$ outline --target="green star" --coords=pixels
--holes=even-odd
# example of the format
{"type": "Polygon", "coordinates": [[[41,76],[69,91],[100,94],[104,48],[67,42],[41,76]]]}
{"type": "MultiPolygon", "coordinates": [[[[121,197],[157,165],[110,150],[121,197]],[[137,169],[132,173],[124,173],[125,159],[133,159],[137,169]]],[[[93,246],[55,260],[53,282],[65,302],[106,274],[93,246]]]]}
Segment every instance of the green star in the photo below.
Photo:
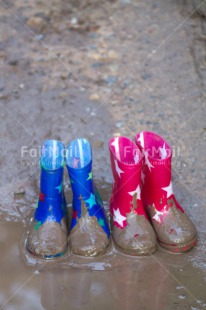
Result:
{"type": "Polygon", "coordinates": [[[98,221],[98,223],[101,227],[105,225],[103,217],[102,219],[101,217],[98,221]]]}
{"type": "Polygon", "coordinates": [[[91,193],[90,196],[90,198],[84,201],[89,204],[89,208],[92,208],[95,204],[96,206],[96,200],[94,194],[91,193]]]}
{"type": "Polygon", "coordinates": [[[103,203],[100,195],[98,191],[96,190],[95,194],[99,205],[103,206],[103,203]]]}
{"type": "Polygon", "coordinates": [[[59,186],[55,187],[58,191],[59,189],[59,193],[61,193],[62,189],[62,181],[59,186]]]}
{"type": "Polygon", "coordinates": [[[70,183],[72,184],[76,183],[71,179],[70,178],[70,183]]]}
{"type": "Polygon", "coordinates": [[[88,172],[88,176],[87,180],[93,179],[92,178],[92,170],[89,174],[88,172]]]}
{"type": "Polygon", "coordinates": [[[42,224],[41,221],[38,221],[34,227],[35,230],[37,231],[42,224]]]}

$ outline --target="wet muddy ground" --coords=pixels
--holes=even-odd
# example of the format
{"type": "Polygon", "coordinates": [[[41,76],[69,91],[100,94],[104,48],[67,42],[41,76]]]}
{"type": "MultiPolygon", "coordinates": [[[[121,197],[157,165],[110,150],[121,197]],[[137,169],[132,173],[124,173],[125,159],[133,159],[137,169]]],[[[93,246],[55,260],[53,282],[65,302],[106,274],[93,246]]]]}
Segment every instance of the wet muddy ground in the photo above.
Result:
{"type": "MultiPolygon", "coordinates": [[[[0,226],[0,304],[2,309],[166,309],[189,309],[194,310],[206,308],[206,201],[205,188],[206,182],[205,159],[206,144],[205,77],[205,45],[206,25],[203,8],[199,1],[151,1],[122,0],[101,2],[93,0],[75,1],[52,0],[22,1],[0,0],[0,78],[1,150],[0,167],[1,171],[0,226]],[[150,257],[134,258],[118,253],[112,248],[109,253],[97,259],[77,258],[68,251],[65,257],[53,263],[38,262],[24,252],[25,234],[38,197],[39,176],[38,157],[39,147],[45,139],[59,139],[67,145],[73,138],[83,136],[92,142],[94,159],[94,176],[107,210],[112,181],[107,144],[108,139],[115,135],[125,135],[133,139],[136,133],[142,130],[152,130],[164,136],[173,147],[173,177],[176,196],[196,225],[198,232],[198,246],[190,252],[182,255],[172,255],[160,249],[150,257]]],[[[69,207],[71,207],[71,192],[65,175],[65,186],[69,207]]]]}

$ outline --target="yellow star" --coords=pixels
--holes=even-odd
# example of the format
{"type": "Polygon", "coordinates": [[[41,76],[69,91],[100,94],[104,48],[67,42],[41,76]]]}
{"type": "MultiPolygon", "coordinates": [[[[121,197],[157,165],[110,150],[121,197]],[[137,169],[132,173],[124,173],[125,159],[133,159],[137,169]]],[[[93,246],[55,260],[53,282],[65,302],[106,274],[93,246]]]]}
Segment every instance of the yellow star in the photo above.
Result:
{"type": "Polygon", "coordinates": [[[88,172],[88,176],[87,180],[93,179],[92,178],[92,170],[89,174],[88,172]]]}

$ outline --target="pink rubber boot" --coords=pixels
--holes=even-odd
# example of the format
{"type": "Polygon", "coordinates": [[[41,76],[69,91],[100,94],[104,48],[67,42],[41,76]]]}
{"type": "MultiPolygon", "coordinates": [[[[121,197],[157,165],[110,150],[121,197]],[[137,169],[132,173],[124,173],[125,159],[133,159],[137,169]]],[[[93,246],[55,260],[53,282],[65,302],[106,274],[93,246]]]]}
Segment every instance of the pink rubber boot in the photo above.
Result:
{"type": "Polygon", "coordinates": [[[143,203],[157,236],[160,245],[164,248],[171,252],[178,253],[186,251],[196,245],[197,239],[195,226],[187,216],[182,208],[177,201],[173,193],[171,174],[171,168],[172,150],[168,143],[162,138],[156,134],[151,132],[141,132],[137,134],[135,139],[137,144],[144,155],[145,159],[145,164],[142,170],[142,195],[143,203]]]}
{"type": "Polygon", "coordinates": [[[109,142],[109,146],[111,162],[111,166],[114,179],[112,194],[110,202],[110,208],[113,225],[113,238],[116,246],[122,251],[128,254],[135,255],[148,255],[154,253],[156,249],[156,237],[142,204],[141,195],[141,183],[142,156],[137,146],[130,140],[124,137],[118,137],[116,138],[112,138],[109,142]]]}

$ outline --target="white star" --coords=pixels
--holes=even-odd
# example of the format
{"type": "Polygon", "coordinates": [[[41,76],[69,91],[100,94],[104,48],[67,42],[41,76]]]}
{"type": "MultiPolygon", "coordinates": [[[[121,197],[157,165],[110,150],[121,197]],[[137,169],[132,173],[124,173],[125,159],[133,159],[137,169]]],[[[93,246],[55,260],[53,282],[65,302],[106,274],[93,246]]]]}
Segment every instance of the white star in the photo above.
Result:
{"type": "Polygon", "coordinates": [[[142,131],[139,135],[139,138],[136,140],[139,141],[141,146],[142,146],[143,149],[144,147],[144,135],[142,131]]]}
{"type": "Polygon", "coordinates": [[[144,175],[143,171],[141,171],[141,179],[143,184],[145,179],[145,173],[144,175]]]}
{"type": "Polygon", "coordinates": [[[119,145],[119,137],[117,137],[113,139],[115,140],[111,143],[112,147],[113,145],[115,149],[115,153],[118,159],[120,158],[119,145]]]}
{"type": "Polygon", "coordinates": [[[161,159],[165,159],[167,156],[167,151],[165,147],[165,142],[162,148],[160,146],[159,151],[160,149],[160,155],[161,159]]]}
{"type": "Polygon", "coordinates": [[[141,191],[139,184],[136,189],[134,191],[128,192],[131,196],[135,196],[133,195],[137,194],[137,199],[140,200],[141,198],[140,199],[141,191]]]}
{"type": "Polygon", "coordinates": [[[175,231],[177,234],[181,234],[183,232],[181,227],[177,227],[176,226],[175,231]]]}
{"type": "Polygon", "coordinates": [[[148,167],[151,172],[151,168],[155,168],[154,167],[150,162],[149,160],[147,151],[144,152],[145,158],[145,163],[148,167]]]}
{"type": "Polygon", "coordinates": [[[113,220],[117,222],[119,225],[123,227],[123,223],[126,219],[126,217],[122,216],[120,212],[119,207],[116,211],[114,208],[114,215],[113,220]]]}
{"type": "Polygon", "coordinates": [[[151,218],[154,220],[160,223],[161,223],[160,215],[163,215],[164,213],[157,210],[156,211],[156,212],[154,216],[151,218]]]}
{"type": "Polygon", "coordinates": [[[163,189],[163,190],[167,192],[167,198],[169,198],[173,193],[172,182],[171,180],[169,186],[161,188],[163,189]]]}
{"type": "Polygon", "coordinates": [[[134,157],[134,162],[136,165],[139,161],[139,156],[137,152],[136,153],[134,157]]]}
{"type": "Polygon", "coordinates": [[[115,166],[116,171],[119,177],[121,178],[121,173],[124,173],[124,171],[123,171],[119,168],[117,160],[114,160],[115,166]]]}

